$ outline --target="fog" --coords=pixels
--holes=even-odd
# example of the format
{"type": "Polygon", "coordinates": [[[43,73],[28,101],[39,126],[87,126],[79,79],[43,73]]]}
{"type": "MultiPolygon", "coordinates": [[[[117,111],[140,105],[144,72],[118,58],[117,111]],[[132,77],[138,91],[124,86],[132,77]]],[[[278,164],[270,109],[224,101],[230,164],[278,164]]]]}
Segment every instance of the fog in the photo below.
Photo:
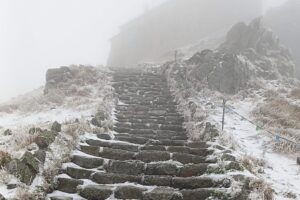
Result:
{"type": "MultiPolygon", "coordinates": [[[[149,9],[163,2],[165,0],[42,0],[0,0],[0,101],[4,101],[18,94],[21,94],[43,85],[46,69],[50,68],[73,64],[88,64],[95,65],[106,64],[110,46],[109,39],[118,33],[119,27],[123,24],[140,15],[149,9]]],[[[285,0],[265,0],[264,5],[264,11],[271,7],[281,5],[285,0]]]]}

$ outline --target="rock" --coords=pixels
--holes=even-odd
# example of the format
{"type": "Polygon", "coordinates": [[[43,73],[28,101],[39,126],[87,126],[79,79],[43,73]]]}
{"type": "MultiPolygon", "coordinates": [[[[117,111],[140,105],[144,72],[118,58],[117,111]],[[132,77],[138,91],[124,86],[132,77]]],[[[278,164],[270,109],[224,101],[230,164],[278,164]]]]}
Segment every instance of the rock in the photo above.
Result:
{"type": "Polygon", "coordinates": [[[52,124],[51,131],[57,132],[61,132],[61,124],[56,121],[52,124]]]}
{"type": "Polygon", "coordinates": [[[91,121],[91,124],[98,127],[101,127],[101,121],[97,121],[99,120],[95,117],[93,117],[91,121]]]}
{"type": "Polygon", "coordinates": [[[51,89],[55,89],[59,87],[59,83],[69,82],[67,81],[72,78],[72,74],[70,68],[68,67],[59,67],[61,68],[53,69],[48,69],[46,73],[46,83],[44,91],[44,94],[48,94],[49,90],[51,89]]]}
{"type": "Polygon", "coordinates": [[[55,139],[57,135],[57,133],[52,131],[44,130],[46,131],[44,131],[38,135],[35,139],[35,143],[37,144],[40,149],[44,149],[48,148],[49,145],[54,142],[55,139]]]}
{"type": "Polygon", "coordinates": [[[30,167],[33,172],[38,173],[39,171],[39,163],[38,161],[30,152],[26,151],[22,157],[21,160],[21,162],[25,164],[30,167]]]}
{"type": "Polygon", "coordinates": [[[297,157],[297,165],[300,165],[300,157],[297,157]]]}
{"type": "Polygon", "coordinates": [[[119,186],[115,191],[115,198],[120,199],[142,199],[143,193],[143,192],[147,190],[140,187],[130,186],[119,186]]]}
{"type": "Polygon", "coordinates": [[[222,155],[221,159],[225,161],[236,161],[236,159],[233,155],[226,153],[222,155]]]}
{"type": "Polygon", "coordinates": [[[3,134],[6,136],[11,135],[12,135],[12,131],[10,129],[6,129],[3,134]]]}
{"type": "Polygon", "coordinates": [[[8,163],[6,167],[9,172],[10,173],[14,175],[20,179],[20,181],[28,185],[30,185],[35,177],[36,175],[35,171],[27,165],[20,161],[21,160],[14,159],[8,163]]]}
{"type": "MultiPolygon", "coordinates": [[[[7,185],[7,189],[9,190],[17,188],[18,184],[14,183],[10,183],[8,184],[7,185]]],[[[1,200],[1,197],[0,199],[1,200]]]]}
{"type": "Polygon", "coordinates": [[[37,150],[34,154],[34,155],[40,162],[44,163],[46,158],[46,151],[41,149],[37,150]]]}

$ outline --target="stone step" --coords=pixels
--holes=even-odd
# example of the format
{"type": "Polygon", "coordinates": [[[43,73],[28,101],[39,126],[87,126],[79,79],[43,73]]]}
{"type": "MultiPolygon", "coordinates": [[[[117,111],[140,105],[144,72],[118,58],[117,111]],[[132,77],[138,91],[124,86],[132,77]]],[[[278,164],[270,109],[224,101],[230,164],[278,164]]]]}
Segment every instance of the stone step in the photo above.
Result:
{"type": "Polygon", "coordinates": [[[81,180],[69,178],[66,178],[58,177],[55,184],[55,189],[61,191],[61,192],[70,193],[77,193],[77,188],[78,186],[83,184],[84,182],[81,180]]]}
{"type": "Polygon", "coordinates": [[[177,105],[177,103],[173,101],[157,100],[121,100],[124,104],[128,104],[129,105],[133,104],[146,105],[177,105]]]}
{"type": "MultiPolygon", "coordinates": [[[[156,133],[155,135],[143,134],[134,134],[120,133],[114,135],[114,140],[118,140],[120,141],[133,143],[138,144],[146,144],[152,140],[162,140],[166,139],[177,140],[187,140],[188,138],[186,134],[167,133],[156,133]]],[[[106,134],[97,134],[97,136],[99,139],[108,140],[112,140],[112,138],[110,135],[106,134]]]]}
{"type": "Polygon", "coordinates": [[[116,121],[120,123],[134,123],[151,124],[156,124],[173,125],[179,125],[183,124],[183,120],[173,121],[169,121],[153,119],[133,119],[129,118],[125,119],[124,118],[122,119],[117,119],[116,121]]]}
{"type": "Polygon", "coordinates": [[[158,120],[163,120],[169,122],[167,121],[175,122],[173,121],[178,122],[183,122],[184,120],[185,119],[181,116],[155,116],[143,115],[131,114],[133,115],[116,114],[116,118],[119,119],[142,119],[142,120],[144,119],[149,120],[147,119],[158,120]]]}
{"type": "Polygon", "coordinates": [[[160,110],[165,112],[163,113],[176,113],[177,111],[177,110],[176,106],[170,106],[166,108],[163,108],[163,107],[159,105],[153,106],[138,106],[140,107],[133,105],[135,106],[129,105],[122,105],[118,107],[115,109],[119,111],[117,112],[147,112],[155,110],[160,110]]]}
{"type": "Polygon", "coordinates": [[[77,179],[90,179],[91,175],[96,172],[95,170],[91,170],[83,168],[72,167],[68,167],[65,169],[65,173],[72,178],[77,179]]]}
{"type": "Polygon", "coordinates": [[[119,122],[115,123],[116,128],[136,129],[145,129],[160,130],[180,131],[187,131],[181,126],[183,125],[172,125],[156,124],[152,124],[134,123],[126,123],[119,122]]]}
{"type": "Polygon", "coordinates": [[[104,159],[95,157],[88,156],[74,155],[71,158],[71,162],[72,162],[77,165],[83,168],[90,169],[98,168],[99,167],[103,165],[104,161],[104,159]]]}
{"type": "Polygon", "coordinates": [[[101,147],[108,147],[110,148],[123,150],[130,151],[138,152],[139,150],[139,145],[134,144],[130,143],[119,142],[115,141],[114,142],[102,140],[87,139],[86,142],[91,147],[86,147],[85,145],[81,145],[81,150],[84,151],[86,150],[84,148],[101,147]]]}
{"type": "Polygon", "coordinates": [[[113,193],[113,188],[112,186],[98,185],[87,185],[82,187],[80,187],[78,192],[80,196],[88,200],[105,200],[109,198],[113,193]]]}
{"type": "Polygon", "coordinates": [[[132,175],[139,176],[143,174],[145,175],[172,176],[186,177],[191,176],[197,176],[201,175],[206,172],[207,167],[209,163],[190,164],[182,165],[180,166],[175,163],[169,162],[153,162],[147,163],[140,161],[127,161],[109,160],[109,163],[104,166],[104,169],[109,173],[119,174],[132,175]]]}

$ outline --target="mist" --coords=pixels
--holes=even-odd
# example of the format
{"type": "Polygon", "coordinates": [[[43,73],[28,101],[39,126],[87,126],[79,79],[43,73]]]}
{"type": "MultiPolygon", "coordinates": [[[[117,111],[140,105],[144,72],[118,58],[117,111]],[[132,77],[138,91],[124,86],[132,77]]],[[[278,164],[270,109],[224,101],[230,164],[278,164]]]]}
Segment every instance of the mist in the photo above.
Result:
{"type": "Polygon", "coordinates": [[[109,49],[109,39],[118,32],[118,27],[156,5],[164,0],[132,0],[128,1],[118,0],[91,0],[87,1],[79,0],[47,0],[45,1],[33,0],[24,1],[20,0],[5,0],[0,2],[0,25],[1,29],[0,34],[0,101],[8,100],[11,97],[26,92],[43,85],[45,77],[45,73],[47,69],[72,64],[78,64],[105,65],[109,49]]]}
{"type": "MultiPolygon", "coordinates": [[[[105,65],[106,63],[110,48],[110,38],[117,34],[120,26],[140,15],[149,9],[165,1],[166,0],[91,0],[87,1],[79,0],[47,0],[43,1],[35,0],[4,0],[0,2],[0,77],[0,102],[5,101],[12,97],[26,92],[43,85],[45,77],[45,73],[47,69],[66,65],[76,64],[105,65]]],[[[271,7],[281,5],[285,0],[266,0],[264,6],[264,11],[271,7]]]]}

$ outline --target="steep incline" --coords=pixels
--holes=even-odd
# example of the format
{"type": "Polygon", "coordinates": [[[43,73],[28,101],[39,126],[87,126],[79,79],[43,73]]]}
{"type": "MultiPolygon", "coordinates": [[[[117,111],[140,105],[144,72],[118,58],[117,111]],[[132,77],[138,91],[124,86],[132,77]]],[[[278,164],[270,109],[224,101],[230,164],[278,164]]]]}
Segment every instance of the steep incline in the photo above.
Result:
{"type": "Polygon", "coordinates": [[[80,144],[80,149],[75,152],[72,158],[72,162],[66,164],[62,174],[57,177],[56,190],[51,198],[52,200],[87,199],[91,200],[114,199],[173,200],[198,200],[205,199],[210,196],[218,196],[231,185],[230,180],[224,177],[213,178],[205,175],[208,165],[217,161],[206,158],[212,153],[205,142],[189,142],[183,123],[183,117],[177,111],[177,105],[168,88],[166,80],[160,75],[153,73],[144,73],[139,70],[116,70],[114,76],[114,87],[119,99],[115,112],[117,121],[114,128],[114,132],[109,134],[93,134],[80,144]],[[71,197],[59,197],[65,193],[79,193],[71,197]]]}

